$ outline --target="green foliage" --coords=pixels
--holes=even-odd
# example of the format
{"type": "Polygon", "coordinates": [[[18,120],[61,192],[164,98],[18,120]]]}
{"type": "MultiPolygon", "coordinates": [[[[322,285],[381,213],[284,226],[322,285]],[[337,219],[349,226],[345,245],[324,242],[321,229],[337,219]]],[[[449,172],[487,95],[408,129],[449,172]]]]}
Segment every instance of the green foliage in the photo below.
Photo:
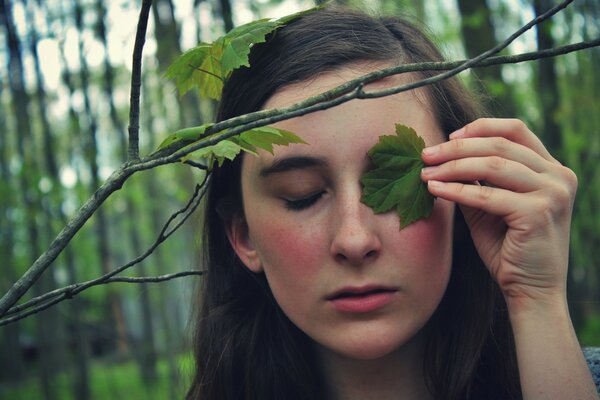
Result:
{"type": "MultiPolygon", "coordinates": [[[[182,399],[189,384],[192,368],[192,359],[190,353],[183,353],[176,356],[177,368],[182,382],[176,384],[172,379],[167,360],[163,358],[159,359],[157,366],[158,378],[149,388],[141,378],[136,364],[132,361],[121,363],[94,362],[91,367],[90,376],[91,399],[125,399],[132,400],[136,399],[155,400],[170,398],[170,393],[177,392],[182,399]]],[[[6,384],[0,383],[0,399],[36,400],[43,398],[42,391],[36,378],[32,376],[16,384],[6,384]]],[[[51,383],[58,395],[58,399],[74,399],[72,387],[74,374],[69,371],[60,371],[51,383]]]]}
{"type": "Polygon", "coordinates": [[[273,154],[273,145],[287,145],[291,143],[307,144],[306,142],[292,132],[281,129],[266,126],[249,130],[242,133],[238,136],[231,139],[240,146],[244,150],[251,153],[256,153],[257,148],[260,148],[273,154]]]}
{"type": "Polygon", "coordinates": [[[368,154],[375,167],[362,176],[363,194],[362,201],[377,213],[384,213],[394,209],[400,217],[400,229],[418,220],[429,216],[433,207],[434,197],[427,191],[427,185],[420,179],[420,172],[424,165],[420,155],[425,145],[423,139],[417,135],[414,129],[396,123],[396,136],[386,135],[381,136],[379,142],[370,149],[368,154]]]}
{"type": "MultiPolygon", "coordinates": [[[[209,169],[213,167],[215,160],[219,166],[226,160],[233,160],[242,150],[250,153],[256,155],[258,149],[264,149],[273,155],[273,145],[288,145],[292,143],[307,144],[302,139],[293,133],[285,130],[268,126],[251,129],[228,139],[224,139],[213,145],[202,147],[182,158],[182,162],[193,159],[206,163],[209,169]]],[[[170,135],[159,145],[158,150],[165,148],[177,142],[184,142],[189,143],[186,147],[194,146],[222,134],[226,133],[226,131],[222,131],[207,137],[202,137],[207,128],[214,124],[205,124],[200,126],[182,129],[170,135]]]]}
{"type": "Polygon", "coordinates": [[[157,150],[160,150],[166,148],[175,143],[180,142],[195,142],[204,134],[205,130],[214,124],[211,123],[198,126],[181,129],[175,132],[164,139],[158,147],[157,150]]]}
{"type": "Polygon", "coordinates": [[[286,16],[276,20],[264,19],[253,21],[235,28],[212,43],[201,43],[196,47],[185,52],[168,67],[165,76],[174,80],[181,96],[191,89],[197,88],[202,97],[219,100],[224,83],[232,71],[243,66],[250,67],[248,58],[251,46],[255,44],[265,42],[267,35],[297,18],[316,9],[315,8],[286,16]]]}

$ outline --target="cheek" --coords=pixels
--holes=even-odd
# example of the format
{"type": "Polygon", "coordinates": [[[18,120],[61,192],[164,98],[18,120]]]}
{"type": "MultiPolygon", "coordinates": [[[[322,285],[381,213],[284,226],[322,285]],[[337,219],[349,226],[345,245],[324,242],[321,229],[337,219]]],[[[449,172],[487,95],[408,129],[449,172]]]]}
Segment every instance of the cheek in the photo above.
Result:
{"type": "Polygon", "coordinates": [[[264,269],[268,276],[276,275],[280,278],[285,279],[284,274],[291,280],[307,275],[318,268],[318,259],[322,253],[322,245],[324,241],[317,230],[300,222],[280,216],[274,216],[272,214],[268,217],[263,217],[259,224],[252,224],[253,221],[249,220],[250,232],[250,238],[259,254],[264,269]]]}
{"type": "Polygon", "coordinates": [[[404,249],[405,254],[412,254],[412,266],[409,270],[414,284],[414,289],[420,292],[425,296],[430,296],[433,301],[439,300],[445,291],[451,271],[452,257],[453,223],[453,217],[454,207],[449,203],[439,199],[432,214],[428,219],[416,223],[406,229],[404,240],[407,245],[404,249]]]}

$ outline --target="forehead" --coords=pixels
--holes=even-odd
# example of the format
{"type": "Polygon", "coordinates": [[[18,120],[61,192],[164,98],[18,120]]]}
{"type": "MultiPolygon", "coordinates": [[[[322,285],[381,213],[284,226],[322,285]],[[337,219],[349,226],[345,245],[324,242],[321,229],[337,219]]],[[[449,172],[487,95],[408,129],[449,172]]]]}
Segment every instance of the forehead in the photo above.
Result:
{"type": "MultiPolygon", "coordinates": [[[[380,135],[393,135],[396,122],[415,129],[428,145],[439,143],[445,140],[427,99],[426,91],[411,91],[374,99],[352,100],[335,107],[277,123],[274,126],[294,132],[310,144],[308,145],[275,146],[275,157],[282,157],[300,155],[309,155],[327,159],[336,157],[342,160],[352,160],[365,159],[367,151],[377,142],[380,135]]],[[[335,87],[349,80],[354,79],[372,71],[389,66],[382,64],[365,63],[350,65],[318,76],[310,80],[292,85],[286,86],[274,93],[266,103],[264,108],[275,108],[286,107],[335,87]]],[[[412,77],[396,75],[367,85],[363,89],[368,92],[405,84],[412,77]]],[[[261,164],[269,162],[273,155],[266,153],[262,153],[257,161],[261,164]]]]}

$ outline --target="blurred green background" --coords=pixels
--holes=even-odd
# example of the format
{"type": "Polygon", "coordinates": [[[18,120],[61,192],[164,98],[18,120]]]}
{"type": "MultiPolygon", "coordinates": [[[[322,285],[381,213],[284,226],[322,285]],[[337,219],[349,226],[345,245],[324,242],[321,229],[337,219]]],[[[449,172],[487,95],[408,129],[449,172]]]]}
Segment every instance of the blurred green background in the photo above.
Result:
{"type": "MultiPolygon", "coordinates": [[[[132,52],[141,0],[0,0],[0,258],[0,293],[4,293],[49,244],[69,218],[125,158],[132,52]]],[[[91,288],[75,298],[18,322],[0,327],[0,399],[148,399],[183,398],[192,370],[189,341],[194,286],[201,277],[191,277],[151,284],[117,283],[91,288]]],[[[582,345],[600,346],[600,269],[597,262],[600,257],[600,104],[600,47],[550,59],[465,72],[462,77],[473,90],[490,95],[484,100],[495,115],[523,118],[542,139],[553,154],[577,173],[580,184],[573,221],[569,282],[570,311],[582,345]]],[[[260,17],[279,17],[315,5],[308,0],[155,0],[151,12],[143,62],[140,141],[143,155],[149,153],[170,131],[211,121],[215,105],[191,93],[179,99],[172,83],[163,78],[164,71],[177,55],[201,41],[211,41],[233,27],[260,17]]],[[[98,211],[23,300],[72,283],[89,280],[131,260],[150,247],[167,218],[186,203],[203,174],[185,165],[172,165],[137,174],[98,211]]],[[[548,0],[338,0],[377,13],[405,14],[423,23],[436,38],[449,59],[469,58],[490,48],[554,3],[548,0]]],[[[578,0],[564,11],[523,35],[503,53],[512,54],[600,37],[600,1],[578,0]]],[[[150,257],[127,272],[126,276],[153,276],[199,268],[199,216],[195,215],[150,257]]]]}

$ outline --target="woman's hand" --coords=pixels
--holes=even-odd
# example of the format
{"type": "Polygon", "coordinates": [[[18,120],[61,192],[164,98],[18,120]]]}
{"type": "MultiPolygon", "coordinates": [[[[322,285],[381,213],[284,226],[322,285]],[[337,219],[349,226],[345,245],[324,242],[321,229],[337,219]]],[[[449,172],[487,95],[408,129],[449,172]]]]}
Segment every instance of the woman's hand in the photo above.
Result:
{"type": "Polygon", "coordinates": [[[439,197],[456,202],[461,207],[479,254],[504,293],[514,335],[523,399],[598,399],[598,395],[575,334],[569,315],[566,300],[566,283],[571,215],[577,184],[576,175],[552,157],[534,134],[520,120],[480,119],[452,134],[449,142],[424,149],[422,157],[428,168],[423,169],[422,178],[429,181],[429,192],[439,197]]]}
{"type": "Polygon", "coordinates": [[[553,300],[566,301],[565,294],[571,215],[578,180],[574,173],[551,156],[537,137],[520,120],[496,119],[479,119],[451,135],[450,141],[424,150],[422,158],[429,167],[424,169],[421,177],[429,183],[429,190],[433,195],[455,202],[461,206],[475,244],[482,259],[499,285],[509,303],[528,304],[553,300]]]}

